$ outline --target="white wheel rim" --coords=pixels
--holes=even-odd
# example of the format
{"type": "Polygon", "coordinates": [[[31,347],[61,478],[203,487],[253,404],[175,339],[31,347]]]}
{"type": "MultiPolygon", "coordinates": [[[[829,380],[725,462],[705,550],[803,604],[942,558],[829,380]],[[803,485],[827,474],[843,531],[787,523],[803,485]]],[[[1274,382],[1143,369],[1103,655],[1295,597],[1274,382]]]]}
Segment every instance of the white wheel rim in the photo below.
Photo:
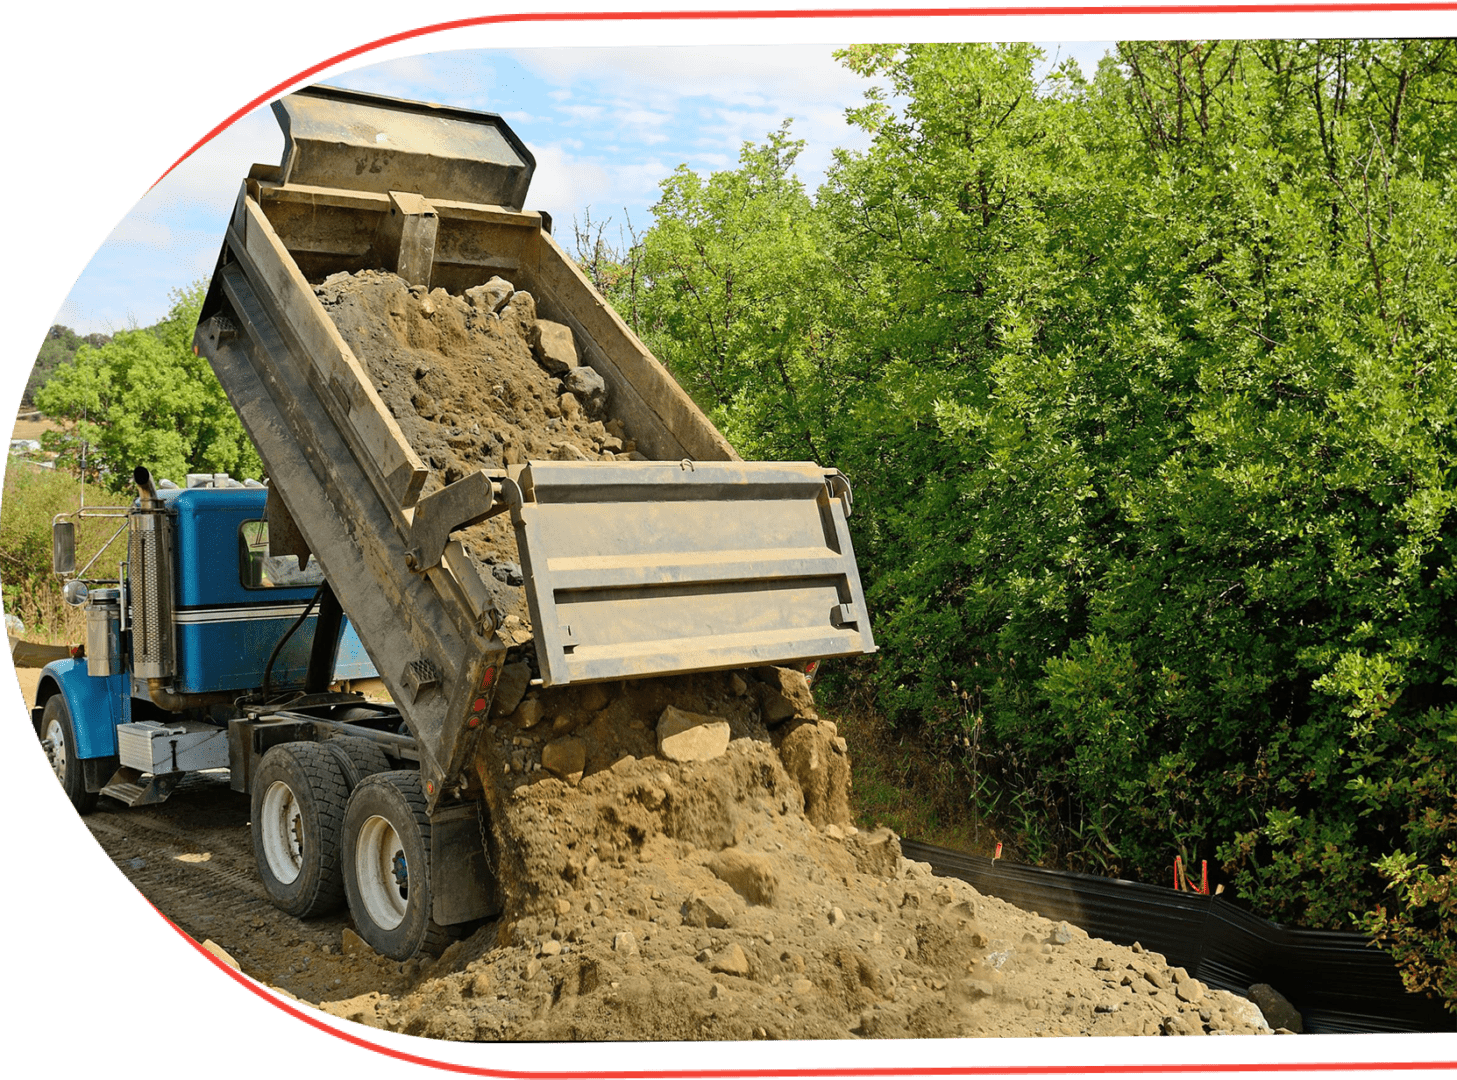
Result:
{"type": "Polygon", "coordinates": [[[274,781],[264,794],[260,821],[263,850],[270,873],[283,885],[292,884],[301,873],[303,862],[303,820],[301,810],[291,788],[283,781],[274,781]]]}
{"type": "Polygon", "coordinates": [[[408,901],[409,872],[398,833],[386,818],[376,815],[365,820],[358,834],[355,850],[356,876],[361,900],[370,919],[382,930],[393,930],[403,922],[408,901]]]}
{"type": "Polygon", "coordinates": [[[48,744],[47,751],[52,767],[58,779],[64,783],[67,763],[67,750],[65,726],[59,719],[52,719],[46,726],[44,738],[48,744]]]}

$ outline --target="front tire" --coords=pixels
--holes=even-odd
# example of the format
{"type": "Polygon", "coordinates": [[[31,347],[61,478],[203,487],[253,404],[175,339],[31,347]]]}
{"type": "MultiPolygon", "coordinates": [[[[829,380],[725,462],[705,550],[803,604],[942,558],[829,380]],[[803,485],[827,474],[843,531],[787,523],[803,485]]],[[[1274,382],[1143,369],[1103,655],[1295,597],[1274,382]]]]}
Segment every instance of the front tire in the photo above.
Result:
{"type": "Polygon", "coordinates": [[[349,907],[359,936],[381,955],[403,961],[419,953],[437,955],[449,942],[448,932],[432,920],[431,867],[429,863],[430,825],[419,773],[404,770],[378,773],[362,780],[348,801],[344,829],[344,881],[349,907]]]}
{"type": "Polygon", "coordinates": [[[57,692],[46,701],[43,710],[39,734],[52,768],[69,800],[81,815],[89,814],[95,808],[98,798],[97,793],[87,791],[81,762],[78,752],[73,720],[63,695],[57,692]]]}
{"type": "Polygon", "coordinates": [[[271,747],[263,756],[252,782],[252,837],[258,873],[273,905],[291,916],[305,918],[337,910],[344,902],[341,859],[341,837],[348,787],[336,756],[316,743],[294,742],[271,747]]]}

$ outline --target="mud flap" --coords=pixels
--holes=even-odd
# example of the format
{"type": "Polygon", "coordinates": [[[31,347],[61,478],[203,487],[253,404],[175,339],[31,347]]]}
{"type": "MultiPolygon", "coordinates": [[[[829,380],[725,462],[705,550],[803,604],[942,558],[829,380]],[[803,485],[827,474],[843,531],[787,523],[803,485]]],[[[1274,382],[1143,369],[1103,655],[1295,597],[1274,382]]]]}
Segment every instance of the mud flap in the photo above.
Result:
{"type": "Polygon", "coordinates": [[[441,810],[431,816],[430,853],[432,900],[432,918],[438,925],[447,926],[489,917],[499,912],[502,906],[498,884],[490,868],[488,853],[484,845],[483,830],[476,806],[470,805],[441,810]]]}

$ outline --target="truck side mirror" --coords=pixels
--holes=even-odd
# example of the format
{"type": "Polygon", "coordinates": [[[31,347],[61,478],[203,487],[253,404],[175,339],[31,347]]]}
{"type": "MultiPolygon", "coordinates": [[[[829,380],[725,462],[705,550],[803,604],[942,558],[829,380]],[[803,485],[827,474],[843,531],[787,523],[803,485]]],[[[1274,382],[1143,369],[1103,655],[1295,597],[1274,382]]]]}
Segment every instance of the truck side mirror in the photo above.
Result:
{"type": "Polygon", "coordinates": [[[59,575],[72,574],[75,570],[75,523],[68,521],[53,523],[52,540],[52,552],[53,572],[59,575]]]}

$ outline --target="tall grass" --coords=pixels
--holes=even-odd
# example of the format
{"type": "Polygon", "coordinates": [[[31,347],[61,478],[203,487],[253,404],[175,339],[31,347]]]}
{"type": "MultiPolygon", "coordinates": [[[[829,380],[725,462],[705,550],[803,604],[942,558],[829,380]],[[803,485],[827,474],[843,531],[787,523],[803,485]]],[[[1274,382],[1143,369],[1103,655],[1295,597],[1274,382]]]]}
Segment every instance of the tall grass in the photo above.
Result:
{"type": "MultiPolygon", "coordinates": [[[[25,625],[25,639],[48,644],[78,643],[84,639],[85,627],[84,612],[66,605],[61,598],[61,581],[51,571],[51,523],[56,514],[73,511],[80,505],[82,489],[77,478],[12,457],[7,464],[0,501],[0,595],[6,613],[18,616],[25,625]]],[[[77,522],[77,565],[83,565],[121,524],[117,519],[89,519],[77,522]]],[[[112,576],[124,555],[124,535],[103,555],[91,572],[98,577],[112,576]]],[[[89,506],[115,505],[118,497],[93,485],[85,486],[85,503],[89,506]]]]}

